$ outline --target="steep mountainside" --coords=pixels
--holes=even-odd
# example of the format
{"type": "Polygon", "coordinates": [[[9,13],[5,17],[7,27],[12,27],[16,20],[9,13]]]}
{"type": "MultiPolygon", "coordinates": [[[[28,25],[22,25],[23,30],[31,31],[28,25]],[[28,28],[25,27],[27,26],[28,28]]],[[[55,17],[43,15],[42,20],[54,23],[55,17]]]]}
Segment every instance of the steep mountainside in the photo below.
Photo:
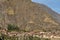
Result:
{"type": "Polygon", "coordinates": [[[56,12],[52,10],[50,9],[52,8],[47,7],[47,6],[42,4],[44,8],[46,11],[47,12],[50,14],[51,14],[51,15],[56,21],[60,23],[60,14],[59,14],[56,12]]]}
{"type": "Polygon", "coordinates": [[[58,14],[56,18],[56,13],[46,6],[45,5],[32,2],[30,1],[32,0],[4,0],[6,1],[2,1],[0,4],[0,26],[6,28],[8,24],[13,24],[18,26],[21,30],[25,30],[26,29],[30,31],[35,30],[48,31],[59,31],[60,29],[60,23],[59,25],[57,18],[58,18],[58,14]]]}

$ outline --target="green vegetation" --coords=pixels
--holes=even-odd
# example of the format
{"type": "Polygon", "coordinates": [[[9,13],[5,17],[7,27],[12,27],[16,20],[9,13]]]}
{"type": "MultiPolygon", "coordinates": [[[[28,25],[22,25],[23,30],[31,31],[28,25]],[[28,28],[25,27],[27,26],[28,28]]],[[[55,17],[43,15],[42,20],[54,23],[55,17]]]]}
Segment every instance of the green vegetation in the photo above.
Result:
{"type": "Polygon", "coordinates": [[[8,24],[7,28],[9,32],[10,31],[14,31],[25,32],[29,32],[30,31],[30,27],[27,27],[23,29],[19,29],[19,27],[13,24],[8,24]]]}
{"type": "Polygon", "coordinates": [[[51,40],[48,38],[41,38],[41,40],[51,40]]]}
{"type": "Polygon", "coordinates": [[[41,38],[35,37],[33,37],[33,40],[41,40],[41,38]]]}
{"type": "Polygon", "coordinates": [[[14,36],[10,37],[5,35],[3,37],[3,34],[0,38],[3,40],[51,40],[47,38],[40,38],[31,36],[27,35],[29,36],[22,36],[18,37],[14,36]]]}
{"type": "Polygon", "coordinates": [[[8,23],[8,28],[7,26],[8,31],[19,31],[19,27],[15,25],[9,24],[8,23]]]}
{"type": "Polygon", "coordinates": [[[2,29],[1,26],[0,29],[2,29]]]}
{"type": "Polygon", "coordinates": [[[29,32],[31,28],[29,27],[25,27],[24,31],[25,30],[27,32],[29,32]]]}
{"type": "Polygon", "coordinates": [[[0,38],[0,39],[5,40],[17,40],[17,37],[12,37],[14,36],[10,37],[5,35],[2,35],[0,38]]]}

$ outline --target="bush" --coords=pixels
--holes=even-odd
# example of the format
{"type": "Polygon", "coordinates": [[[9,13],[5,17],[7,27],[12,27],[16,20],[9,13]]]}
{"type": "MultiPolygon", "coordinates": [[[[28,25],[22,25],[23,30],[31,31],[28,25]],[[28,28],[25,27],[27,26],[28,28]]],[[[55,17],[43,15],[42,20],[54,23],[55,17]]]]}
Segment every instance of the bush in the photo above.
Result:
{"type": "Polygon", "coordinates": [[[33,37],[33,40],[41,40],[41,38],[35,37],[33,37]]]}
{"type": "Polygon", "coordinates": [[[7,26],[8,31],[18,31],[19,30],[18,26],[10,24],[8,24],[8,28],[7,26]]]}

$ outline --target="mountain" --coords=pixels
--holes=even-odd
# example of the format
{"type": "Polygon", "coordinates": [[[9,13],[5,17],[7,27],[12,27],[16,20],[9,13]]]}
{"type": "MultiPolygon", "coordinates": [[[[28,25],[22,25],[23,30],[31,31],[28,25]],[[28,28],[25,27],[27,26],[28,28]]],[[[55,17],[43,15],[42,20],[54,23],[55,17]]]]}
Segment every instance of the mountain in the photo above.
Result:
{"type": "Polygon", "coordinates": [[[60,20],[59,18],[60,16],[57,16],[59,15],[50,8],[42,4],[35,3],[30,0],[4,0],[6,1],[2,1],[0,4],[0,26],[4,28],[6,28],[8,24],[16,25],[22,30],[24,30],[33,31],[31,30],[35,31],[33,30],[47,31],[59,31],[60,29],[60,22],[59,24],[60,20]]]}
{"type": "Polygon", "coordinates": [[[60,23],[60,19],[58,18],[60,18],[60,14],[58,14],[58,13],[54,11],[50,8],[43,4],[41,4],[45,7],[45,11],[46,9],[48,13],[51,14],[51,15],[56,21],[60,23]],[[50,9],[50,10],[49,11],[49,9],[50,9]]]}

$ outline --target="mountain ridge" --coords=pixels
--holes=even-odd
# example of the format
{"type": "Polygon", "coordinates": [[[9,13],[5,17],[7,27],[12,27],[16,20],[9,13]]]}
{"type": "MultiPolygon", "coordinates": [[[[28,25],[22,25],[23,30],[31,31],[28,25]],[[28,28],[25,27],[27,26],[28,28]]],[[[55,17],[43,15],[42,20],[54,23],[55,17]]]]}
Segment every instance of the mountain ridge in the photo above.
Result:
{"type": "MultiPolygon", "coordinates": [[[[0,12],[1,14],[0,15],[3,15],[1,16],[1,20],[0,21],[1,24],[0,25],[1,25],[1,27],[7,27],[8,24],[14,24],[14,25],[17,25],[22,30],[28,29],[28,31],[32,31],[32,30],[42,30],[42,31],[59,31],[60,30],[60,27],[59,28],[60,24],[58,23],[60,21],[56,20],[57,18],[55,17],[56,14],[54,15],[55,12],[50,9],[50,8],[44,6],[44,5],[41,4],[38,4],[33,2],[31,0],[29,1],[28,0],[8,0],[8,1],[5,1],[0,4],[3,5],[2,8],[0,7],[1,8],[1,12],[0,12]],[[50,12],[50,10],[52,11],[50,12]],[[52,15],[53,14],[53,15],[52,15]]],[[[59,19],[59,18],[58,19],[59,19]]]]}

